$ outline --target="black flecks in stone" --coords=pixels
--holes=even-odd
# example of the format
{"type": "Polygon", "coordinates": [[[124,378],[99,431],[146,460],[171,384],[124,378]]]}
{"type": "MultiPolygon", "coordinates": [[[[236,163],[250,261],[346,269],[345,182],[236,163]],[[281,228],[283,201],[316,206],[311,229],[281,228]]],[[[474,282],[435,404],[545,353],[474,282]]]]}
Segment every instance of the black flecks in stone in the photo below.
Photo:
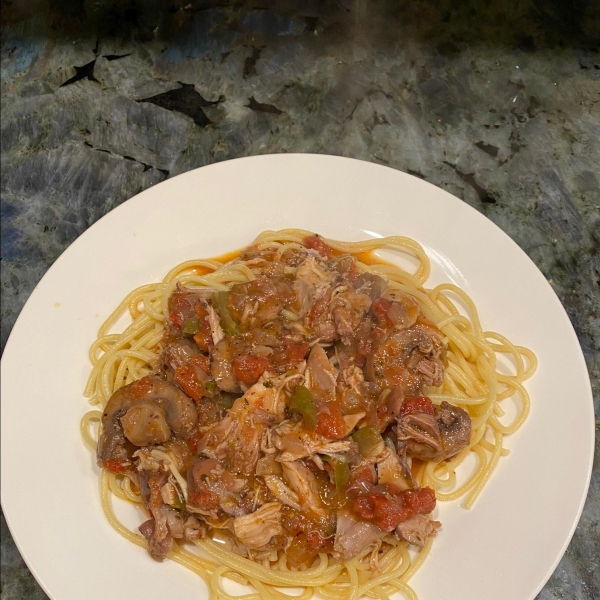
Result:
{"type": "Polygon", "coordinates": [[[509,137],[510,147],[511,154],[515,154],[519,152],[524,146],[524,145],[520,143],[521,141],[519,137],[513,129],[509,137]]]}
{"type": "Polygon", "coordinates": [[[110,153],[109,151],[105,149],[99,148],[94,147],[92,144],[86,141],[84,141],[84,145],[94,150],[99,152],[110,153]]]}
{"type": "Polygon", "coordinates": [[[476,193],[478,197],[481,202],[495,204],[496,200],[492,195],[487,192],[487,190],[477,183],[474,173],[464,173],[451,163],[444,161],[444,163],[452,167],[455,171],[458,176],[466,183],[471,186],[476,193]]]}
{"type": "Polygon", "coordinates": [[[477,147],[487,154],[495,158],[498,154],[499,150],[497,147],[490,144],[488,144],[482,141],[475,143],[476,148],[477,147]]]}
{"type": "Polygon", "coordinates": [[[160,172],[164,175],[163,179],[167,178],[169,174],[168,170],[158,168],[138,160],[133,157],[127,155],[123,155],[122,158],[142,165],[143,167],[143,172],[145,172],[153,168],[154,168],[160,172]]]}
{"type": "Polygon", "coordinates": [[[143,166],[143,173],[153,168],[160,172],[164,175],[163,179],[166,179],[169,175],[169,170],[160,169],[158,168],[143,162],[131,156],[127,155],[121,155],[114,153],[102,148],[98,148],[94,146],[90,143],[84,140],[84,145],[89,148],[95,151],[110,154],[114,156],[117,156],[125,160],[137,163],[143,166]]]}
{"type": "Polygon", "coordinates": [[[255,75],[256,73],[255,65],[260,56],[261,53],[264,46],[260,47],[253,47],[251,55],[246,58],[244,64],[243,77],[245,78],[252,75],[255,75]]]}
{"type": "Polygon", "coordinates": [[[152,167],[149,165],[140,161],[139,161],[132,157],[127,155],[123,155],[123,158],[130,161],[137,162],[140,164],[142,164],[144,168],[144,172],[145,172],[151,169],[152,167]]]}
{"type": "Polygon", "coordinates": [[[319,17],[311,16],[307,16],[305,17],[306,27],[305,31],[309,33],[315,33],[318,21],[319,21],[319,17]]]}
{"type": "Polygon", "coordinates": [[[63,87],[74,83],[83,79],[87,79],[93,81],[97,81],[93,74],[96,58],[94,60],[80,67],[75,66],[76,74],[72,77],[63,83],[62,83],[60,87],[63,87]]]}
{"type": "Polygon", "coordinates": [[[520,114],[514,111],[511,111],[515,116],[518,122],[520,123],[524,123],[528,120],[526,116],[527,115],[520,114]]]}
{"type": "Polygon", "coordinates": [[[407,169],[408,174],[412,175],[421,179],[425,180],[425,176],[421,173],[418,171],[413,170],[411,169],[407,169]]]}
{"type": "Polygon", "coordinates": [[[112,61],[127,57],[128,55],[129,57],[131,53],[126,53],[128,54],[118,55],[103,55],[103,59],[104,58],[109,61],[112,61]]]}
{"type": "Polygon", "coordinates": [[[162,108],[186,115],[193,119],[194,123],[200,127],[205,127],[212,123],[206,115],[202,109],[205,107],[211,106],[223,101],[223,97],[214,102],[205,100],[195,89],[192,84],[186,84],[182,83],[181,87],[155,96],[140,100],[139,102],[146,102],[154,104],[162,108]]]}
{"type": "Polygon", "coordinates": [[[264,112],[278,115],[283,113],[283,111],[274,106],[270,104],[262,103],[256,101],[254,97],[250,97],[246,106],[252,110],[260,112],[264,112]]]}

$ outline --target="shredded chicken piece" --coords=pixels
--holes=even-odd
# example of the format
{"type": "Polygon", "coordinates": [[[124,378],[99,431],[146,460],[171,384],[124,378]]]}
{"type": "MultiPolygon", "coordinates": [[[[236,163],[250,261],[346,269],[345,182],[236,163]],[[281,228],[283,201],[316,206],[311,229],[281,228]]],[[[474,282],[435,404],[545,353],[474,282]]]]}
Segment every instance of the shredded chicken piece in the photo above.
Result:
{"type": "Polygon", "coordinates": [[[156,458],[151,455],[151,450],[144,448],[136,451],[132,456],[139,459],[138,469],[151,472],[157,472],[161,470],[166,471],[167,467],[160,461],[162,460],[156,458]]]}
{"type": "Polygon", "coordinates": [[[277,502],[271,502],[264,505],[254,512],[250,514],[235,518],[233,521],[233,528],[236,536],[250,549],[255,549],[263,547],[270,541],[272,537],[283,532],[281,524],[281,504],[277,502]]]}
{"type": "Polygon", "coordinates": [[[332,278],[330,273],[321,267],[317,259],[313,256],[309,256],[298,268],[296,272],[296,281],[303,281],[310,286],[323,286],[328,284],[331,282],[332,278]]]}
{"type": "Polygon", "coordinates": [[[406,475],[401,460],[393,446],[386,444],[383,456],[376,462],[377,468],[378,484],[388,484],[401,491],[413,488],[411,480],[406,475]]]}
{"type": "Polygon", "coordinates": [[[321,500],[317,492],[317,487],[314,475],[310,471],[310,470],[299,462],[284,462],[282,465],[284,475],[290,486],[297,494],[302,511],[320,516],[327,514],[321,500]]]}
{"type": "Polygon", "coordinates": [[[298,494],[291,490],[279,477],[271,475],[272,476],[264,476],[265,482],[268,488],[278,499],[283,504],[289,506],[297,510],[301,510],[298,494]]]}
{"type": "MultiPolygon", "coordinates": [[[[351,439],[348,439],[332,442],[315,433],[307,432],[300,423],[287,420],[281,423],[278,427],[274,427],[271,431],[272,437],[272,442],[275,448],[282,451],[277,460],[281,462],[286,462],[295,461],[301,458],[310,457],[316,454],[339,454],[349,451],[352,447],[354,443],[351,439]]],[[[349,420],[351,425],[352,419],[349,420]]]]}
{"type": "Polygon", "coordinates": [[[176,491],[175,487],[171,482],[167,482],[162,486],[161,491],[161,495],[162,499],[165,504],[172,505],[179,501],[179,497],[176,491]]]}
{"type": "Polygon", "coordinates": [[[336,533],[334,543],[334,550],[341,560],[348,560],[353,557],[366,547],[376,542],[385,536],[386,532],[382,530],[374,524],[365,522],[359,520],[350,512],[346,510],[342,510],[338,512],[336,533]]]}
{"type": "Polygon", "coordinates": [[[206,310],[208,314],[206,318],[209,324],[211,331],[212,339],[215,346],[222,340],[225,338],[225,334],[221,326],[220,322],[220,318],[218,314],[212,306],[206,305],[206,310]]]}
{"type": "Polygon", "coordinates": [[[412,518],[402,522],[396,527],[396,533],[399,538],[419,547],[423,547],[428,538],[435,534],[437,529],[442,526],[440,522],[432,520],[426,515],[419,514],[412,517],[412,518]]]}
{"type": "Polygon", "coordinates": [[[347,437],[351,433],[361,420],[365,417],[365,412],[350,414],[343,417],[345,424],[345,428],[344,437],[347,437]]]}
{"type": "Polygon", "coordinates": [[[319,397],[323,399],[327,399],[332,398],[335,393],[337,376],[337,371],[330,362],[325,352],[321,346],[317,344],[312,347],[307,364],[307,380],[311,382],[308,387],[319,397]]]}
{"type": "Polygon", "coordinates": [[[345,369],[341,372],[343,379],[344,383],[351,389],[355,392],[359,394],[361,393],[361,385],[364,381],[364,375],[362,371],[357,365],[352,365],[345,369]]]}

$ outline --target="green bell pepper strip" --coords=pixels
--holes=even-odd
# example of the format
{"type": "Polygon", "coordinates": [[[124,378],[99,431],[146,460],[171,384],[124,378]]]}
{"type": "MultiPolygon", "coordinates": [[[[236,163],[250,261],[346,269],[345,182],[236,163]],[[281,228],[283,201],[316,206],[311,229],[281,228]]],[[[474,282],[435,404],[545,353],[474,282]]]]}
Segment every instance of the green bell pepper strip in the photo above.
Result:
{"type": "Polygon", "coordinates": [[[303,418],[306,426],[310,429],[315,429],[317,420],[316,405],[312,393],[305,386],[301,385],[296,388],[293,394],[290,401],[289,407],[291,411],[300,414],[303,418]]]}
{"type": "Polygon", "coordinates": [[[227,305],[228,298],[230,292],[216,292],[215,297],[218,312],[220,316],[220,322],[224,332],[231,335],[237,335],[241,333],[240,328],[234,320],[227,305]]]}
{"type": "Polygon", "coordinates": [[[215,382],[211,380],[206,380],[208,381],[204,381],[204,389],[207,397],[212,398],[218,393],[219,389],[216,383],[217,382],[215,382]]]}
{"type": "Polygon", "coordinates": [[[183,334],[192,335],[196,335],[199,331],[199,322],[197,317],[193,317],[184,321],[182,326],[182,330],[183,334]]]}
{"type": "Polygon", "coordinates": [[[367,426],[357,430],[352,435],[353,440],[358,444],[360,453],[363,456],[368,456],[375,448],[378,444],[383,443],[383,438],[375,427],[371,426],[367,426]]]}
{"type": "Polygon", "coordinates": [[[333,468],[334,474],[334,479],[336,490],[338,494],[342,493],[345,489],[350,479],[350,469],[346,458],[337,456],[324,456],[324,460],[333,468]]]}

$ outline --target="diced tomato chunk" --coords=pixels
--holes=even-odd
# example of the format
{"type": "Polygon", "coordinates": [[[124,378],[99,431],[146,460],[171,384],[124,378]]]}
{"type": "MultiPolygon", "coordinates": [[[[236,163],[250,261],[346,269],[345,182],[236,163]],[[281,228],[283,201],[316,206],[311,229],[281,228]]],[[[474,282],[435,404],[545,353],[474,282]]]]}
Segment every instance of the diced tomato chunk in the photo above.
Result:
{"type": "Polygon", "coordinates": [[[208,313],[201,304],[197,303],[194,307],[195,314],[198,320],[199,331],[193,337],[194,340],[198,347],[204,352],[209,352],[210,348],[214,345],[210,326],[206,318],[208,313]]]}
{"type": "Polygon", "coordinates": [[[371,465],[366,465],[357,472],[352,474],[351,482],[348,490],[350,493],[352,487],[357,490],[372,489],[373,485],[376,480],[376,473],[374,467],[371,465]]]}
{"type": "Polygon", "coordinates": [[[269,361],[264,358],[251,355],[243,355],[235,358],[233,362],[234,372],[237,378],[244,383],[251,384],[255,383],[263,373],[269,366],[269,361]]]}
{"type": "Polygon", "coordinates": [[[172,312],[169,316],[169,320],[173,326],[180,328],[183,324],[183,317],[181,313],[176,312],[172,312]]]}
{"type": "Polygon", "coordinates": [[[323,402],[318,404],[316,432],[324,437],[328,439],[340,439],[344,437],[346,427],[340,404],[336,402],[323,402]]]}
{"type": "Polygon", "coordinates": [[[305,247],[316,250],[321,256],[329,258],[333,255],[332,249],[317,235],[307,237],[303,240],[305,247]]]}
{"type": "Polygon", "coordinates": [[[389,498],[382,494],[373,494],[373,501],[374,507],[373,522],[384,531],[393,531],[402,520],[402,509],[400,503],[397,498],[393,499],[389,498]]]}
{"type": "Polygon", "coordinates": [[[360,496],[354,500],[353,507],[355,513],[363,519],[371,521],[385,531],[392,531],[402,519],[402,511],[401,502],[398,497],[388,496],[386,494],[377,492],[372,492],[367,495],[360,496]]]}
{"type": "Polygon", "coordinates": [[[430,488],[427,487],[413,490],[407,490],[401,493],[402,503],[402,521],[406,520],[418,514],[429,514],[435,509],[436,501],[435,492],[430,488]]]}
{"type": "Polygon", "coordinates": [[[151,390],[153,386],[153,382],[151,378],[147,376],[140,379],[131,384],[129,388],[129,392],[134,399],[139,399],[143,397],[148,394],[151,390]]]}
{"type": "Polygon", "coordinates": [[[190,365],[195,367],[199,367],[204,373],[209,374],[210,372],[210,364],[208,356],[200,354],[193,357],[190,361],[190,365]]]}
{"type": "Polygon", "coordinates": [[[194,454],[197,452],[197,447],[200,440],[203,434],[202,430],[198,430],[187,440],[187,444],[190,451],[194,454]]]}
{"type": "Polygon", "coordinates": [[[185,295],[178,293],[174,293],[169,300],[169,308],[170,312],[169,317],[169,321],[176,327],[181,327],[186,318],[189,318],[193,313],[192,307],[188,299],[185,295]]]}
{"type": "Polygon", "coordinates": [[[302,361],[307,353],[310,345],[306,342],[302,343],[295,343],[290,340],[284,339],[284,345],[285,349],[284,354],[286,362],[292,364],[302,361]]]}
{"type": "Polygon", "coordinates": [[[129,461],[123,461],[115,459],[107,459],[102,461],[102,466],[104,469],[116,474],[124,473],[130,465],[129,461]]]}
{"type": "Polygon", "coordinates": [[[201,330],[193,336],[194,341],[201,351],[208,352],[213,345],[213,340],[210,331],[205,330],[201,330]]]}
{"type": "Polygon", "coordinates": [[[197,492],[189,494],[188,501],[193,506],[206,510],[213,510],[218,509],[220,505],[219,500],[219,496],[213,492],[206,490],[201,490],[197,492]]]}
{"type": "Polygon", "coordinates": [[[391,531],[396,528],[398,524],[409,519],[418,514],[430,514],[436,506],[435,492],[429,488],[414,489],[395,493],[393,489],[386,485],[374,488],[367,484],[369,491],[361,493],[354,499],[351,505],[354,513],[363,520],[372,522],[385,531],[391,531]]]}
{"type": "Polygon", "coordinates": [[[392,304],[389,300],[382,298],[378,298],[373,302],[372,307],[373,313],[378,320],[382,321],[386,321],[388,312],[392,304]]]}
{"type": "Polygon", "coordinates": [[[374,515],[374,503],[371,494],[364,496],[357,497],[353,504],[353,509],[356,514],[360,517],[365,520],[371,520],[374,515]]]}
{"type": "Polygon", "coordinates": [[[204,387],[202,381],[198,378],[193,366],[185,365],[177,369],[175,375],[175,379],[185,393],[197,402],[199,402],[201,398],[205,393],[204,387]]]}
{"type": "Polygon", "coordinates": [[[405,400],[400,410],[401,417],[408,414],[419,413],[425,413],[431,415],[435,415],[434,405],[428,397],[417,396],[405,400]]]}
{"type": "Polygon", "coordinates": [[[194,306],[194,310],[196,315],[199,320],[204,320],[206,317],[208,313],[207,312],[202,305],[198,303],[194,306]]]}
{"type": "Polygon", "coordinates": [[[357,352],[359,357],[362,358],[364,365],[364,359],[372,353],[373,349],[373,340],[371,335],[361,335],[357,340],[357,352]]]}
{"type": "Polygon", "coordinates": [[[317,549],[321,547],[322,543],[322,538],[317,530],[312,530],[307,533],[306,537],[307,545],[312,548],[317,549]]]}

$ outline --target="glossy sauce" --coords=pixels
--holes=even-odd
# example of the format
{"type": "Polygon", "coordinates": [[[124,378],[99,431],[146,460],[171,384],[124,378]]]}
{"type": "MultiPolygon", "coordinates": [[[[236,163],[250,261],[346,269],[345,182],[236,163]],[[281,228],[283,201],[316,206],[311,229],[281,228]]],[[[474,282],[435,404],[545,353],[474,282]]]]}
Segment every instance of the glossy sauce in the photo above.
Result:
{"type": "Polygon", "coordinates": [[[372,251],[368,251],[357,253],[352,255],[355,259],[364,264],[371,266],[371,265],[380,264],[384,265],[393,266],[392,264],[382,259],[372,251]]]}
{"type": "MultiPolygon", "coordinates": [[[[393,266],[392,264],[382,259],[373,251],[364,251],[366,252],[355,253],[351,255],[360,262],[369,266],[379,264],[393,266]]],[[[241,254],[242,250],[237,250],[215,257],[208,259],[224,264],[238,258],[241,254]]],[[[212,271],[209,267],[197,266],[192,269],[193,273],[198,276],[202,276],[211,273],[212,271]]],[[[340,256],[347,253],[332,249],[331,249],[333,256],[340,256]]]]}
{"type": "MultiPolygon", "coordinates": [[[[224,264],[233,260],[239,257],[241,253],[241,250],[237,250],[227,253],[220,256],[208,259],[219,262],[224,264]]],[[[213,272],[211,268],[199,265],[199,266],[193,268],[192,271],[195,275],[200,276],[206,275],[213,272]]]]}

